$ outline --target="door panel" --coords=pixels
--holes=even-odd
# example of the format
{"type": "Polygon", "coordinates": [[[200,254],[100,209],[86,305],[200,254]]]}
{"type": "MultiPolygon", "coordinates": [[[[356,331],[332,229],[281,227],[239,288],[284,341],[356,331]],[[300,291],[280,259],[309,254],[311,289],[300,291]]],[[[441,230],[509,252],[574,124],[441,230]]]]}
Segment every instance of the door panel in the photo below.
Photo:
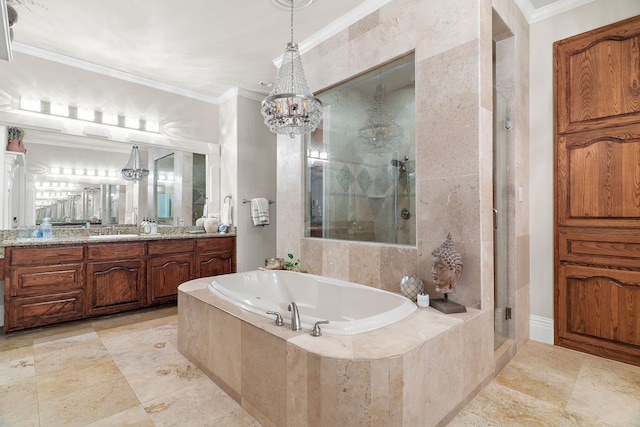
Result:
{"type": "Polygon", "coordinates": [[[556,135],[555,193],[556,199],[555,232],[555,308],[556,344],[640,366],[640,65],[640,16],[557,42],[554,46],[556,135]]]}

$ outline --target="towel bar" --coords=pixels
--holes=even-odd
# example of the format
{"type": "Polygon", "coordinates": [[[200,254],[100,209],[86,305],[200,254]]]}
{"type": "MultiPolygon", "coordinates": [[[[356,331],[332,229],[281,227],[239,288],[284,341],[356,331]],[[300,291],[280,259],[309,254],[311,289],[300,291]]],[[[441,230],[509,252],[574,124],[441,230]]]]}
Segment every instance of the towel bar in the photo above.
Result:
{"type": "MultiPolygon", "coordinates": [[[[252,202],[250,201],[252,200],[243,199],[242,202],[244,204],[252,202]]],[[[273,204],[276,202],[269,199],[268,202],[269,204],[273,204]]]]}

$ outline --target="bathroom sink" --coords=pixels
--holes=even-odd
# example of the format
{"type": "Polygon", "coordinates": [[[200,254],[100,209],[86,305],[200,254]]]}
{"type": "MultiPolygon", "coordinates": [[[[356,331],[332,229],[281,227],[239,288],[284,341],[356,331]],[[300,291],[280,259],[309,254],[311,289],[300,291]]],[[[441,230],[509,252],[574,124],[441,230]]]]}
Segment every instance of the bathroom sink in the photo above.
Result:
{"type": "Polygon", "coordinates": [[[88,237],[91,239],[107,240],[122,239],[127,239],[136,238],[140,236],[137,234],[113,234],[111,235],[92,235],[88,237]]]}

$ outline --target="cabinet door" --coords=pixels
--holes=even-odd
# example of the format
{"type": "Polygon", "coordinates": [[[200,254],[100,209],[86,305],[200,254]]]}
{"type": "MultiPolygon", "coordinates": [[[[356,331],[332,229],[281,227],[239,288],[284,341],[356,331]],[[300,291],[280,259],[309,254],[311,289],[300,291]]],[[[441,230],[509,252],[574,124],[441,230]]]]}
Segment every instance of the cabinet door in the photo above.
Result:
{"type": "Polygon", "coordinates": [[[194,276],[193,254],[176,254],[160,257],[150,258],[147,265],[148,271],[148,277],[147,284],[149,304],[156,304],[175,301],[177,297],[177,287],[181,284],[192,279],[194,276]]]}
{"type": "Polygon", "coordinates": [[[206,253],[198,254],[197,259],[197,278],[206,277],[232,273],[235,269],[235,266],[233,256],[233,252],[217,252],[215,253],[206,253]]]}
{"type": "Polygon", "coordinates": [[[129,261],[120,261],[93,263],[87,263],[87,315],[93,315],[106,314],[139,308],[146,305],[146,290],[145,264],[144,260],[133,260],[129,261]]]}

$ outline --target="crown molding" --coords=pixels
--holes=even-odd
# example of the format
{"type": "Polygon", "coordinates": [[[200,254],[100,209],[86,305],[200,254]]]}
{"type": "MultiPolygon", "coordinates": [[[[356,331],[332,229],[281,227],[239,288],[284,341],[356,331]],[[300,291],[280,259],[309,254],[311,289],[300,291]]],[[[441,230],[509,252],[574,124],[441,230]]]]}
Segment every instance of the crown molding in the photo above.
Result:
{"type": "MultiPolygon", "coordinates": [[[[338,18],[330,24],[320,30],[298,44],[300,54],[305,53],[356,22],[379,9],[392,0],[367,0],[344,15],[338,18]]],[[[279,69],[284,55],[281,55],[273,60],[274,65],[279,69]]]]}
{"type": "Polygon", "coordinates": [[[217,98],[163,83],[153,80],[107,67],[91,63],[35,47],[17,42],[12,43],[13,51],[81,69],[114,78],[182,96],[213,104],[217,104],[217,98]]]}
{"type": "Polygon", "coordinates": [[[529,22],[530,24],[541,21],[570,10],[587,4],[592,2],[595,0],[561,0],[535,10],[529,22]]]}
{"type": "Polygon", "coordinates": [[[522,12],[529,24],[530,24],[544,20],[573,9],[587,4],[592,2],[595,0],[560,0],[543,7],[535,9],[530,0],[515,0],[515,2],[522,12]]]}
{"type": "Polygon", "coordinates": [[[240,87],[233,88],[229,89],[217,98],[217,103],[221,104],[235,97],[240,96],[260,102],[265,98],[264,94],[257,93],[240,87]]]}

